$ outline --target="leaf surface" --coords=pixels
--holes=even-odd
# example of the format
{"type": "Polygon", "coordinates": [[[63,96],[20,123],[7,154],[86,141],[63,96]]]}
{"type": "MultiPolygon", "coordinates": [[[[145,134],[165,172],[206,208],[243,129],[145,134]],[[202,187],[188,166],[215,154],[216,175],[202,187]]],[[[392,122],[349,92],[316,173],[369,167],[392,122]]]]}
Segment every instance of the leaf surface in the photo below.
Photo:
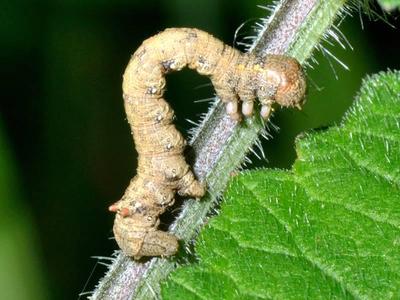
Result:
{"type": "Polygon", "coordinates": [[[356,101],[344,118],[342,124],[323,132],[313,132],[298,139],[297,146],[298,157],[291,171],[267,169],[247,172],[236,177],[230,184],[218,216],[214,217],[204,229],[196,245],[199,262],[176,270],[163,285],[163,299],[353,299],[400,299],[400,72],[386,72],[365,79],[356,101]]]}

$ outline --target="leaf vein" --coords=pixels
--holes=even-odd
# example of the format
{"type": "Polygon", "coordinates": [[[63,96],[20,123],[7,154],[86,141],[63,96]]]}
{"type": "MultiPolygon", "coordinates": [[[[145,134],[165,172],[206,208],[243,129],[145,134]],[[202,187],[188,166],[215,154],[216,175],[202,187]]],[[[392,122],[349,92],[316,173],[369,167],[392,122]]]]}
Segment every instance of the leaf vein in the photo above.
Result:
{"type": "Polygon", "coordinates": [[[190,286],[189,286],[183,282],[179,280],[176,280],[176,279],[173,275],[170,279],[178,285],[182,287],[190,293],[197,297],[198,298],[204,300],[208,300],[207,298],[201,295],[190,286]]]}
{"type": "MultiPolygon", "coordinates": [[[[332,279],[333,282],[335,282],[343,288],[343,289],[354,297],[357,298],[357,291],[353,290],[347,285],[339,279],[340,277],[334,271],[330,271],[321,264],[318,262],[316,257],[312,257],[307,255],[304,248],[302,248],[302,245],[297,242],[295,237],[294,236],[292,231],[289,231],[293,234],[291,238],[296,247],[299,251],[304,259],[310,263],[310,264],[318,269],[324,274],[328,277],[332,279]]],[[[259,199],[252,190],[247,187],[245,188],[255,197],[262,207],[264,207],[264,206],[260,201],[259,199]]],[[[279,218],[273,214],[271,210],[266,207],[266,208],[274,218],[278,220],[278,222],[283,223],[285,223],[283,221],[279,220],[279,218]]],[[[284,227],[287,228],[287,226],[284,227]]]]}

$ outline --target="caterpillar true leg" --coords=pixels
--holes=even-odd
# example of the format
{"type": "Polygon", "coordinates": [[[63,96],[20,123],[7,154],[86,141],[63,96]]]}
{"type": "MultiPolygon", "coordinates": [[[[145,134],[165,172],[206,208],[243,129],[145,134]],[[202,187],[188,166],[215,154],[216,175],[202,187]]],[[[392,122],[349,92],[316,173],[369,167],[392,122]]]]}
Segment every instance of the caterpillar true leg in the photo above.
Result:
{"type": "Polygon", "coordinates": [[[250,101],[252,100],[248,101],[244,101],[242,104],[242,114],[246,117],[248,117],[252,115],[253,113],[254,105],[254,101],[250,101]]]}
{"type": "Polygon", "coordinates": [[[274,101],[270,100],[267,100],[262,102],[262,106],[260,112],[261,117],[266,120],[268,119],[273,111],[272,104],[273,106],[274,101]]]}
{"type": "Polygon", "coordinates": [[[232,99],[231,101],[227,102],[226,107],[226,111],[229,116],[233,119],[235,120],[239,120],[240,119],[240,115],[238,109],[238,100],[236,99],[232,99]]]}
{"type": "Polygon", "coordinates": [[[273,102],[288,107],[300,107],[303,102],[306,87],[304,75],[298,62],[290,57],[269,54],[265,57],[256,57],[250,54],[244,54],[202,31],[195,29],[181,28],[179,29],[168,29],[144,41],[131,58],[124,75],[123,92],[126,114],[130,124],[138,156],[137,174],[131,181],[122,198],[109,208],[116,216],[113,229],[117,243],[126,254],[137,259],[142,256],[168,256],[177,252],[178,244],[175,236],[157,229],[159,224],[159,216],[174,203],[174,197],[176,193],[197,198],[203,197],[205,190],[204,185],[196,180],[183,155],[186,142],[179,131],[172,124],[174,113],[171,107],[163,98],[166,83],[165,76],[169,72],[181,70],[185,65],[201,74],[209,76],[218,96],[226,105],[226,110],[230,117],[237,120],[243,115],[248,116],[252,115],[254,108],[254,101],[258,98],[262,105],[261,114],[265,119],[269,116],[273,102]]]}

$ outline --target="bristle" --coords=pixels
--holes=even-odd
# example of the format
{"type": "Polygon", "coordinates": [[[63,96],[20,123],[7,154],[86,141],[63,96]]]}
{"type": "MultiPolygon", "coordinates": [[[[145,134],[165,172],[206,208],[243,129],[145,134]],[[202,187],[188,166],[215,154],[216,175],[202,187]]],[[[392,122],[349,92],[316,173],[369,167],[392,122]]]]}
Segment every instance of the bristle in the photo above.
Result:
{"type": "Polygon", "coordinates": [[[196,123],[196,122],[189,119],[186,119],[184,120],[191,124],[195,126],[199,126],[199,123],[196,123]]]}
{"type": "Polygon", "coordinates": [[[200,99],[194,101],[194,103],[200,103],[209,102],[213,101],[215,97],[210,97],[206,98],[200,99]]]}

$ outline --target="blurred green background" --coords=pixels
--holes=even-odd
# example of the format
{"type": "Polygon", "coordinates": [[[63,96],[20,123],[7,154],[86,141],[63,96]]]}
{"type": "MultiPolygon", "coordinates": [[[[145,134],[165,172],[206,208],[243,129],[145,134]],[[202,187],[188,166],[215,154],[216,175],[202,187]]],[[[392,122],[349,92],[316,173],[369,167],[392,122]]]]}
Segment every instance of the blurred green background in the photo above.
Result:
{"type": "MultiPolygon", "coordinates": [[[[135,173],[136,155],[123,109],[121,94],[122,74],[130,56],[143,40],[167,27],[197,27],[213,34],[231,45],[235,29],[244,22],[248,21],[241,34],[248,32],[256,19],[265,15],[265,10],[256,7],[268,2],[255,0],[172,0],[156,1],[114,0],[70,0],[38,1],[2,1],[0,34],[1,68],[3,73],[0,124],[0,299],[77,299],[80,292],[91,290],[106,269],[97,263],[91,256],[109,256],[117,247],[111,238],[113,217],[107,210],[108,205],[120,197],[129,181],[135,173]]],[[[258,166],[289,168],[295,157],[293,143],[295,136],[306,129],[326,126],[338,121],[351,102],[364,75],[387,69],[400,67],[399,31],[380,21],[371,21],[362,15],[363,31],[359,15],[355,13],[353,18],[347,18],[340,28],[355,49],[345,51],[336,44],[327,48],[350,67],[350,71],[346,71],[335,62],[331,61],[339,79],[336,80],[329,62],[320,52],[315,55],[320,64],[307,71],[310,79],[309,98],[304,111],[283,111],[276,114],[273,121],[280,129],[279,133],[273,131],[274,139],[264,143],[268,162],[257,162],[258,166]]],[[[192,127],[185,119],[198,120],[198,115],[207,110],[207,104],[193,101],[213,96],[213,91],[206,78],[185,71],[169,76],[167,98],[176,110],[178,128],[185,132],[192,127]]],[[[390,23],[399,26],[398,19],[391,17],[390,23]]]]}

